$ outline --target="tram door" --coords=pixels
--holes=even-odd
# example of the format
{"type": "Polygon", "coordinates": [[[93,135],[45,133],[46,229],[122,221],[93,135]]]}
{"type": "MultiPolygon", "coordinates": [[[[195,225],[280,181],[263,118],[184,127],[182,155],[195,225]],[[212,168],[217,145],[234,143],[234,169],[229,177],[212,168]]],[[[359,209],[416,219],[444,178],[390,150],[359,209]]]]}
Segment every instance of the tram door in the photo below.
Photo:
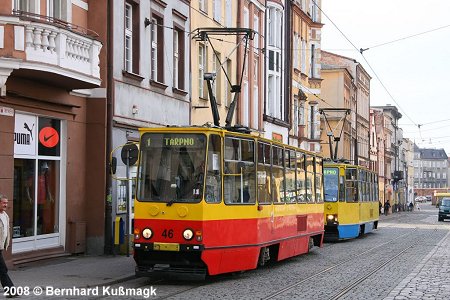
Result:
{"type": "Polygon", "coordinates": [[[364,170],[359,170],[358,184],[359,190],[359,216],[358,223],[360,223],[367,218],[366,213],[367,215],[367,203],[368,199],[367,190],[367,172],[364,170]]]}
{"type": "MultiPolygon", "coordinates": [[[[257,187],[258,203],[262,205],[269,205],[272,201],[273,181],[271,163],[271,146],[270,144],[258,141],[257,150],[258,155],[257,156],[258,165],[257,166],[257,187]]],[[[270,208],[270,215],[269,228],[270,232],[273,232],[274,226],[274,208],[273,204],[270,208]]]]}
{"type": "Polygon", "coordinates": [[[359,200],[359,188],[357,174],[357,168],[348,168],[345,170],[346,186],[346,206],[348,207],[344,216],[349,219],[345,220],[340,220],[345,223],[350,224],[358,222],[360,213],[360,207],[361,203],[359,200]]]}

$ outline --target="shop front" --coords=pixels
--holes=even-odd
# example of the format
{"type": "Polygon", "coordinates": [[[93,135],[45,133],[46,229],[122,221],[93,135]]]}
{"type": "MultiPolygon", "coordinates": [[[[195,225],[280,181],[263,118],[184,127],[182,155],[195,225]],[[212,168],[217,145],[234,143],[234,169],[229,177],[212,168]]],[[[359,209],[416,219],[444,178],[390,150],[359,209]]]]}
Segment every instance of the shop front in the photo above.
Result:
{"type": "Polygon", "coordinates": [[[14,137],[14,166],[13,185],[12,248],[12,254],[28,251],[64,246],[64,221],[65,196],[65,140],[65,123],[61,120],[50,117],[17,112],[15,116],[14,137]]]}

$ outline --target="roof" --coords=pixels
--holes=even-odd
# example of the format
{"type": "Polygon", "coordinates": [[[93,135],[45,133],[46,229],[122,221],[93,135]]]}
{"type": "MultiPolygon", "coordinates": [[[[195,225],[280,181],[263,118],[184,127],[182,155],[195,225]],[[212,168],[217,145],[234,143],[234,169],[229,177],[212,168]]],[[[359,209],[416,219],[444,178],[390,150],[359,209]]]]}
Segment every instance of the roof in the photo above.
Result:
{"type": "Polygon", "coordinates": [[[448,158],[448,157],[444,149],[419,149],[420,157],[422,159],[426,159],[447,160],[448,158]]]}

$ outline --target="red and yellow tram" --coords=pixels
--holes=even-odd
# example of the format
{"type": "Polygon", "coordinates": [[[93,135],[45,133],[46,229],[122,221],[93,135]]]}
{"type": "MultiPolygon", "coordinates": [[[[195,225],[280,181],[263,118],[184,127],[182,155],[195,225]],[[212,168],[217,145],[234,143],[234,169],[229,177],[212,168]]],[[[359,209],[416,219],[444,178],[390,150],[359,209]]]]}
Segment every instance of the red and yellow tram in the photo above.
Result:
{"type": "Polygon", "coordinates": [[[210,275],[254,269],[270,261],[277,261],[308,252],[314,246],[322,246],[324,231],[324,218],[322,158],[313,153],[245,133],[235,132],[220,128],[200,127],[167,127],[140,129],[141,136],[134,218],[134,258],[136,262],[136,276],[148,276],[155,273],[204,277],[210,275]]]}

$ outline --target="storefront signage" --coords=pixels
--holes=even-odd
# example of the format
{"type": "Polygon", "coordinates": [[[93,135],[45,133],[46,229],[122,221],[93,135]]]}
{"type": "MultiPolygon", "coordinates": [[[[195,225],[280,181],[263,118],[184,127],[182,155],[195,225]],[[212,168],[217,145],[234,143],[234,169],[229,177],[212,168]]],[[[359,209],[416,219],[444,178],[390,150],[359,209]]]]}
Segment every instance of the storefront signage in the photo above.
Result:
{"type": "Polygon", "coordinates": [[[36,155],[36,133],[37,129],[36,122],[36,117],[31,115],[26,115],[17,113],[15,118],[14,141],[14,154],[23,155],[36,155]]]}
{"type": "Polygon", "coordinates": [[[60,156],[60,134],[61,122],[60,120],[43,117],[39,117],[39,133],[38,154],[48,156],[60,156]]]}
{"type": "Polygon", "coordinates": [[[44,147],[51,148],[55,147],[59,142],[59,135],[55,128],[51,127],[45,127],[40,130],[39,135],[39,140],[40,142],[44,147]]]}
{"type": "Polygon", "coordinates": [[[14,109],[12,108],[0,106],[0,115],[9,116],[14,116],[14,109]]]}

